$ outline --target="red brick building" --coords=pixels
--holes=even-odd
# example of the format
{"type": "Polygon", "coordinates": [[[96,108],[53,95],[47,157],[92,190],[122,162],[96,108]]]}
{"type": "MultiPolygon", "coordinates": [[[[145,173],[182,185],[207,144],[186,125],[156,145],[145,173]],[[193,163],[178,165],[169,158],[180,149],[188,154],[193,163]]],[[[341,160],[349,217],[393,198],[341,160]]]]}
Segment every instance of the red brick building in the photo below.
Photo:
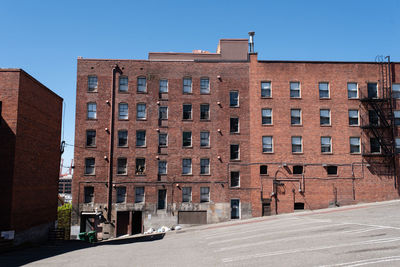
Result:
{"type": "Polygon", "coordinates": [[[0,175],[2,183],[0,190],[0,205],[2,209],[0,224],[1,235],[7,235],[13,232],[15,245],[28,241],[39,241],[47,238],[49,228],[54,226],[57,216],[57,196],[59,169],[62,108],[62,99],[27,73],[20,69],[0,69],[0,102],[1,106],[0,143],[0,175]]]}
{"type": "Polygon", "coordinates": [[[248,53],[248,39],[221,39],[215,54],[199,50],[190,53],[149,53],[149,60],[120,60],[78,59],[76,122],[73,192],[73,232],[96,230],[101,238],[141,232],[145,228],[189,223],[210,223],[239,218],[246,218],[292,211],[296,209],[312,209],[361,202],[398,198],[395,151],[394,100],[382,93],[398,88],[398,64],[354,62],[305,62],[259,61],[255,52],[248,53]],[[369,136],[380,137],[373,140],[373,152],[369,150],[369,136]],[[371,117],[371,127],[368,118],[368,109],[376,110],[376,115],[371,117]],[[375,89],[378,95],[365,98],[368,86],[371,95],[375,89]],[[380,153],[376,149],[376,143],[386,149],[380,153]],[[392,73],[383,75],[381,71],[390,69],[392,73]],[[375,116],[381,123],[375,126],[375,116]]]}

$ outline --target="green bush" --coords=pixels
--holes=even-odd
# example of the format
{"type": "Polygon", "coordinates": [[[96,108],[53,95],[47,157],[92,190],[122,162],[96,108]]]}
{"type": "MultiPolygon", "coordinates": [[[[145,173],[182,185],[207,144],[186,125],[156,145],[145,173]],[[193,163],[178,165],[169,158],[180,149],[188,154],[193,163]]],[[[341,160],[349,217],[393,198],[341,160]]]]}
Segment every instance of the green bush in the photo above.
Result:
{"type": "Polygon", "coordinates": [[[64,228],[65,230],[65,234],[64,239],[67,240],[68,240],[70,236],[70,232],[71,216],[72,205],[68,203],[67,203],[62,206],[58,207],[58,228],[64,228]]]}

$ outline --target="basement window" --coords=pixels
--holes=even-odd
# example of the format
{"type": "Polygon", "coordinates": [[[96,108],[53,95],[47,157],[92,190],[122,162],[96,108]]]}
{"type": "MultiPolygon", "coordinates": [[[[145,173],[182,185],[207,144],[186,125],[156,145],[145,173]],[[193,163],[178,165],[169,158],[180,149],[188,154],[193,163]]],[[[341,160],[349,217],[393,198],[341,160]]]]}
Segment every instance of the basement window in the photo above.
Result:
{"type": "Polygon", "coordinates": [[[297,165],[293,166],[293,174],[303,174],[303,166],[301,165],[297,165]]]}
{"type": "Polygon", "coordinates": [[[329,165],[331,166],[327,166],[326,171],[327,169],[327,174],[330,175],[337,175],[338,173],[337,171],[338,167],[333,165],[329,165]]]}
{"type": "Polygon", "coordinates": [[[260,168],[260,175],[268,175],[268,166],[266,165],[261,165],[260,168]]]}
{"type": "Polygon", "coordinates": [[[294,205],[294,210],[304,210],[304,203],[300,202],[295,202],[294,205]]]}

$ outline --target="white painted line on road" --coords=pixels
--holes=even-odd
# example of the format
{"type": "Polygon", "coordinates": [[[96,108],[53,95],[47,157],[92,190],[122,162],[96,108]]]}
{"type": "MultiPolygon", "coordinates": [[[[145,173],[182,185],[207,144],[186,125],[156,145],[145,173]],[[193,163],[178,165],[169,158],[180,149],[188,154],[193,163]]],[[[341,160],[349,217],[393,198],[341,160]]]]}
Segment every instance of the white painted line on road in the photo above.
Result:
{"type": "Polygon", "coordinates": [[[383,262],[398,261],[400,260],[400,256],[388,256],[390,257],[374,258],[368,259],[350,262],[336,264],[328,265],[322,265],[318,267],[332,267],[349,266],[347,267],[354,266],[360,266],[370,264],[378,263],[383,262]]]}
{"type": "MultiPolygon", "coordinates": [[[[279,234],[282,234],[279,232],[270,232],[266,233],[263,233],[265,234],[260,233],[256,235],[252,235],[243,237],[240,237],[215,241],[208,243],[208,245],[212,245],[230,242],[236,241],[249,239],[253,238],[262,237],[279,234]]],[[[341,223],[337,224],[336,224],[317,226],[299,229],[295,229],[282,232],[284,233],[289,233],[302,232],[310,230],[312,230],[337,226],[344,225],[341,223]]],[[[292,226],[294,227],[298,226],[296,225],[292,226]]],[[[280,237],[279,240],[282,240],[280,237]]]]}
{"type": "Polygon", "coordinates": [[[347,224],[351,224],[355,225],[364,226],[375,227],[383,229],[391,229],[400,230],[400,228],[398,227],[387,226],[379,225],[364,224],[358,223],[345,223],[347,224]]]}
{"type": "Polygon", "coordinates": [[[382,228],[376,227],[374,228],[370,228],[358,229],[354,230],[344,231],[344,233],[362,233],[372,231],[378,230],[382,230],[382,228]]]}
{"type": "Polygon", "coordinates": [[[396,242],[400,241],[400,237],[395,237],[397,238],[390,238],[370,240],[366,241],[356,242],[345,244],[326,246],[317,247],[313,248],[304,248],[300,249],[284,250],[266,253],[250,254],[243,256],[224,258],[222,260],[223,263],[238,261],[247,260],[255,258],[261,258],[265,257],[296,253],[305,252],[310,252],[314,251],[330,249],[337,248],[352,246],[359,246],[364,245],[379,244],[392,242],[396,242]]]}

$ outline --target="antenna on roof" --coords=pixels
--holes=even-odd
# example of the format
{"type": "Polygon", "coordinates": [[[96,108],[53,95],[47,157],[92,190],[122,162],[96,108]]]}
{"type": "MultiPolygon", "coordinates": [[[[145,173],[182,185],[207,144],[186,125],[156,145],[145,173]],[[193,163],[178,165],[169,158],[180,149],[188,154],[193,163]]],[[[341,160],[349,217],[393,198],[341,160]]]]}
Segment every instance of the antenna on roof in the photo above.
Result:
{"type": "Polygon", "coordinates": [[[249,53],[254,53],[254,38],[255,32],[251,32],[247,33],[249,34],[249,53]]]}

